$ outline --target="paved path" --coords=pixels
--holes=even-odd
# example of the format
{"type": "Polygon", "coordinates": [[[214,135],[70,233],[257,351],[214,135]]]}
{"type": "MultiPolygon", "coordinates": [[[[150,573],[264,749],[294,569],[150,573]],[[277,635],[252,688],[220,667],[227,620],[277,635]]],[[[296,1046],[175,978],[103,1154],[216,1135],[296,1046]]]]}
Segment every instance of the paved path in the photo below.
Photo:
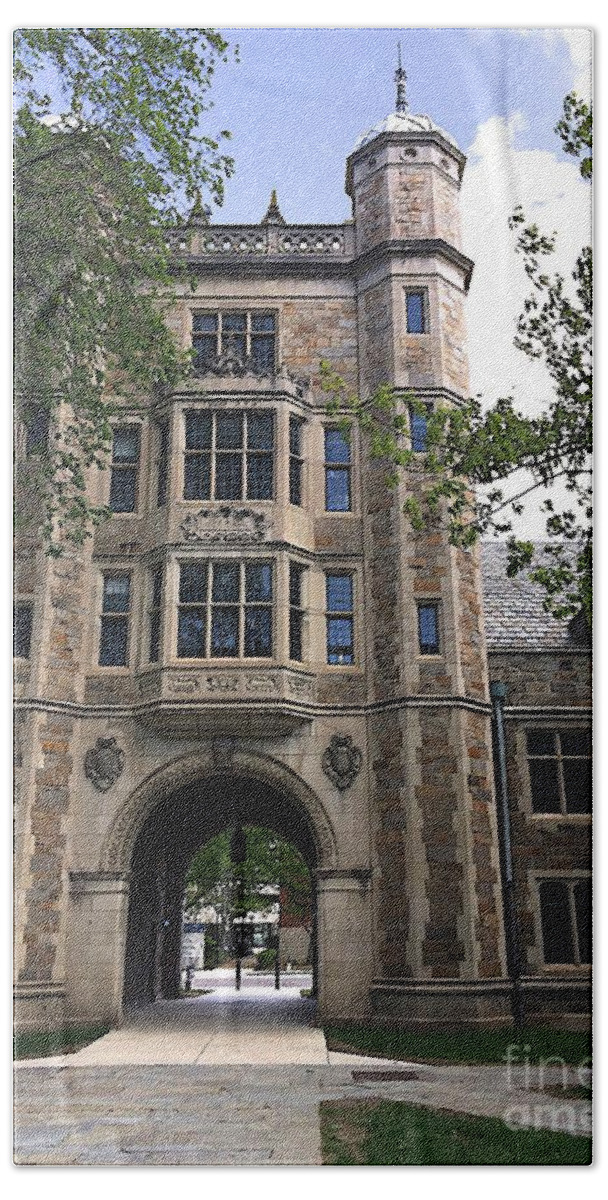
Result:
{"type": "MultiPolygon", "coordinates": [[[[314,1004],[295,993],[219,988],[210,996],[153,1004],[124,1025],[74,1055],[17,1063],[15,1094],[15,1161],[26,1164],[312,1165],[321,1163],[319,1102],[330,1099],[345,1100],[381,1097],[473,1114],[515,1119],[518,1123],[579,1132],[590,1131],[589,1103],[525,1089],[522,1075],[509,1078],[502,1066],[438,1066],[433,1064],[401,1063],[327,1051],[322,1031],[314,1027],[314,1004]],[[389,1070],[400,1072],[401,1079],[381,1078],[389,1070]]],[[[560,1072],[547,1072],[545,1084],[560,1083],[560,1072]]]]}
{"type": "Polygon", "coordinates": [[[156,1003],[141,1010],[120,1027],[70,1057],[70,1066],[108,1066],[132,1064],[193,1064],[323,1065],[328,1063],[326,1044],[322,1030],[314,1026],[316,1004],[293,991],[287,992],[258,987],[236,993],[234,989],[218,988],[211,995],[156,1003]]]}

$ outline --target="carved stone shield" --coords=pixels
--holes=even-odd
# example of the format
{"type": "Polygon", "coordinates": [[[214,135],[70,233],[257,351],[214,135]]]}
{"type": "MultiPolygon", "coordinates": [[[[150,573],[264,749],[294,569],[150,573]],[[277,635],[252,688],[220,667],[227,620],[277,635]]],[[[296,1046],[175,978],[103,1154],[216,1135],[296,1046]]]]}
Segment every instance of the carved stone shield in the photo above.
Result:
{"type": "Polygon", "coordinates": [[[84,764],[86,777],[90,779],[96,789],[104,793],[116,782],[124,767],[124,753],[121,748],[117,746],[115,737],[98,739],[95,747],[88,750],[85,755],[84,764]]]}
{"type": "Polygon", "coordinates": [[[340,790],[344,790],[350,787],[361,769],[363,756],[361,750],[353,744],[351,735],[334,734],[322,757],[322,767],[325,773],[334,785],[340,790]]]}

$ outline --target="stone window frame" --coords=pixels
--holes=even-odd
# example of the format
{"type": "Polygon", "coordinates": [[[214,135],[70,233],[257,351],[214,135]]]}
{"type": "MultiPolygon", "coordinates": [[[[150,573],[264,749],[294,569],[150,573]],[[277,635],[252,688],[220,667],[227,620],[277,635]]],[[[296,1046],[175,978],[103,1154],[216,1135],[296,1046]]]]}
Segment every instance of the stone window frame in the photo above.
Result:
{"type": "Polygon", "coordinates": [[[412,404],[408,404],[408,427],[410,447],[413,453],[426,453],[427,449],[427,431],[428,421],[435,411],[434,402],[423,400],[422,402],[426,411],[425,415],[424,442],[424,447],[414,446],[414,423],[419,417],[412,404]]]}
{"type": "Polygon", "coordinates": [[[435,594],[426,596],[417,594],[415,600],[416,620],[415,624],[416,632],[416,658],[421,661],[436,661],[445,658],[445,634],[443,620],[443,610],[442,599],[435,594]],[[438,642],[438,650],[434,652],[424,652],[421,647],[419,617],[420,607],[435,607],[436,615],[438,642]]]}
{"type": "MultiPolygon", "coordinates": [[[[538,718],[532,717],[519,723],[515,732],[515,747],[517,764],[522,768],[518,771],[521,781],[521,806],[528,820],[540,823],[554,822],[591,825],[593,813],[570,813],[563,811],[548,813],[535,811],[532,802],[532,793],[528,761],[526,731],[530,729],[546,729],[553,732],[562,730],[566,731],[578,729],[585,731],[591,730],[592,723],[591,715],[576,720],[548,718],[543,718],[541,714],[538,718]]],[[[593,763],[593,754],[590,759],[593,763]]]]}
{"type": "Polygon", "coordinates": [[[403,288],[404,302],[405,328],[406,337],[426,337],[431,335],[431,311],[428,285],[424,284],[417,285],[409,284],[403,288]],[[422,295],[423,319],[423,329],[420,331],[410,331],[408,328],[408,308],[407,303],[409,295],[422,295]]]}
{"type": "Polygon", "coordinates": [[[133,624],[137,617],[137,596],[134,582],[136,574],[132,566],[123,563],[111,564],[103,564],[99,571],[99,583],[96,609],[97,613],[94,666],[99,673],[105,677],[108,673],[129,674],[132,668],[134,647],[133,624]],[[126,619],[127,629],[125,662],[118,664],[111,663],[105,664],[100,662],[103,622],[113,616],[118,619],[126,619]],[[129,605],[128,609],[113,613],[109,610],[104,611],[105,587],[106,577],[126,576],[129,580],[129,605]]]}
{"type": "MultiPolygon", "coordinates": [[[[210,332],[207,336],[215,336],[216,348],[216,356],[219,357],[226,352],[223,335],[223,318],[227,316],[245,316],[245,362],[251,358],[252,337],[256,337],[256,331],[252,330],[252,317],[268,316],[274,318],[274,330],[272,334],[274,341],[274,362],[270,374],[276,374],[280,360],[279,329],[280,329],[279,310],[271,305],[246,306],[228,303],[208,308],[198,303],[190,308],[190,346],[194,351],[197,332],[201,338],[206,335],[201,331],[195,331],[195,317],[214,317],[217,323],[215,334],[210,332]]],[[[193,367],[195,378],[203,378],[207,372],[196,366],[196,358],[193,358],[193,367]]],[[[259,336],[270,336],[260,331],[259,336]]]]}
{"type": "Polygon", "coordinates": [[[279,415],[276,405],[251,402],[226,404],[211,398],[207,401],[197,403],[185,402],[180,406],[180,477],[179,502],[185,505],[198,504],[241,504],[270,505],[277,502],[279,483],[279,415]],[[241,497],[231,499],[214,497],[217,464],[216,433],[217,417],[227,413],[234,413],[245,418],[242,448],[235,448],[234,453],[240,453],[242,461],[241,497]],[[247,459],[249,454],[272,455],[272,497],[256,498],[247,496],[247,459]],[[188,454],[210,454],[210,495],[208,499],[186,497],[186,461],[188,454]],[[271,450],[249,451],[246,446],[246,419],[248,414],[257,415],[268,414],[272,417],[273,429],[273,445],[271,450]],[[201,413],[211,416],[211,444],[208,450],[189,450],[186,445],[187,418],[189,413],[201,413]]]}
{"type": "Polygon", "coordinates": [[[112,426],[112,445],[110,451],[107,502],[112,514],[112,520],[128,518],[132,518],[141,514],[145,488],[142,485],[142,473],[146,460],[146,450],[143,421],[125,413],[124,419],[117,419],[112,426]],[[111,507],[111,498],[114,473],[116,471],[135,470],[135,490],[134,505],[132,509],[124,510],[116,510],[111,507]],[[138,454],[135,460],[123,463],[114,459],[114,442],[115,434],[121,430],[131,428],[137,429],[138,435],[138,454]]]}
{"type": "MultiPolygon", "coordinates": [[[[532,965],[532,970],[539,969],[543,974],[556,973],[563,975],[591,975],[592,964],[579,962],[569,963],[545,963],[544,956],[540,891],[539,885],[545,881],[562,881],[571,884],[571,894],[575,884],[581,880],[592,882],[592,872],[590,868],[551,869],[541,869],[533,868],[528,871],[528,887],[532,912],[535,937],[534,953],[535,961],[532,965]]],[[[574,945],[578,946],[578,935],[575,926],[574,931],[574,945]]],[[[571,898],[570,903],[570,916],[572,921],[573,907],[571,898]]]]}
{"type": "Polygon", "coordinates": [[[289,555],[287,564],[288,584],[288,662],[306,663],[308,657],[308,637],[307,622],[308,610],[309,564],[289,555]],[[291,653],[292,645],[292,624],[294,617],[298,621],[300,628],[299,632],[301,653],[299,657],[293,657],[291,653]],[[295,569],[299,571],[300,583],[299,604],[292,603],[292,590],[291,586],[292,574],[295,569]]]}
{"type": "Polygon", "coordinates": [[[15,595],[13,603],[13,657],[20,663],[30,662],[32,657],[32,639],[34,624],[34,596],[19,596],[15,595]],[[15,654],[17,611],[29,610],[29,630],[28,651],[27,655],[15,654]]]}
{"type": "Polygon", "coordinates": [[[307,421],[305,416],[298,412],[289,411],[288,418],[288,492],[290,505],[302,509],[306,507],[306,490],[305,467],[306,460],[304,439],[307,421]],[[292,430],[295,426],[299,432],[299,453],[292,450],[292,430]],[[298,481],[299,501],[292,500],[292,473],[298,481]]]}
{"type": "Polygon", "coordinates": [[[331,460],[326,459],[326,432],[334,430],[341,432],[337,420],[323,420],[321,424],[323,476],[323,514],[331,518],[348,518],[358,515],[357,492],[355,485],[355,480],[358,476],[358,458],[354,426],[350,431],[350,458],[348,463],[335,463],[331,460]],[[332,468],[347,471],[349,483],[349,495],[350,505],[348,509],[328,509],[327,504],[327,471],[332,468]]]}
{"type": "Polygon", "coordinates": [[[165,582],[166,574],[164,561],[158,561],[149,565],[147,573],[147,606],[146,617],[147,625],[146,630],[147,652],[146,659],[147,665],[158,666],[163,662],[163,649],[164,615],[166,599],[166,591],[165,582]],[[154,645],[157,649],[153,658],[153,649],[154,645]]]}
{"type": "Polygon", "coordinates": [[[345,565],[332,565],[325,563],[323,567],[324,611],[324,643],[325,647],[324,662],[325,670],[341,673],[345,671],[360,667],[360,659],[361,631],[358,626],[357,618],[360,608],[358,601],[358,573],[356,567],[345,565]],[[329,617],[348,615],[352,628],[352,663],[333,663],[329,661],[329,617]],[[329,609],[327,598],[327,582],[329,576],[342,576],[351,578],[352,609],[347,610],[329,609]]]}
{"type": "Polygon", "coordinates": [[[177,554],[174,559],[175,575],[175,593],[172,597],[171,603],[175,614],[171,635],[172,641],[170,654],[165,656],[164,665],[189,665],[204,666],[223,664],[268,664],[278,661],[278,586],[279,574],[276,554],[261,553],[257,547],[256,552],[250,555],[244,555],[236,550],[225,554],[200,551],[190,554],[177,554]],[[239,653],[231,656],[208,655],[199,657],[179,656],[178,651],[179,627],[179,613],[184,604],[180,599],[180,578],[182,564],[205,563],[208,568],[205,601],[193,602],[191,606],[205,609],[205,633],[204,650],[211,651],[211,626],[213,603],[211,598],[212,574],[209,570],[215,564],[238,564],[240,568],[239,579],[239,600],[233,604],[239,609],[238,641],[239,653]],[[244,654],[245,646],[245,609],[249,606],[269,608],[271,612],[271,651],[269,655],[248,656],[244,654]],[[270,602],[246,602],[245,597],[245,569],[247,565],[262,565],[271,565],[272,598],[270,602]]]}
{"type": "Polygon", "coordinates": [[[167,508],[171,492],[171,469],[172,457],[171,453],[172,431],[172,422],[168,414],[156,418],[154,422],[155,456],[155,478],[154,497],[156,509],[167,508]]]}

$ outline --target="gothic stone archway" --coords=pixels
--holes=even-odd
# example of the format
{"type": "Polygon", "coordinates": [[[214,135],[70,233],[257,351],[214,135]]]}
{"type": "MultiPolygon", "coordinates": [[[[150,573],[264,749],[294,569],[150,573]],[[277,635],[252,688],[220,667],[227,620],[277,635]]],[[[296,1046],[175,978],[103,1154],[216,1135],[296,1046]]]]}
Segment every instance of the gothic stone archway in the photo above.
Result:
{"type": "Polygon", "coordinates": [[[341,870],[335,832],[323,805],[311,788],[284,764],[254,752],[233,750],[231,743],[221,743],[209,754],[196,754],[172,762],[143,782],[132,794],[113,821],[103,846],[97,873],[72,878],[73,913],[69,970],[74,1017],[119,1020],[124,1006],[145,1002],[157,994],[174,995],[178,980],[180,913],[184,875],[190,858],[199,846],[236,820],[269,826],[296,844],[317,879],[318,918],[319,997],[322,1011],[339,1017],[366,1010],[372,973],[369,880],[366,872],[341,870]],[[91,912],[96,905],[97,950],[91,943],[91,912]],[[157,934],[160,923],[166,932],[159,941],[157,934]],[[104,947],[100,966],[98,946],[104,947]]]}

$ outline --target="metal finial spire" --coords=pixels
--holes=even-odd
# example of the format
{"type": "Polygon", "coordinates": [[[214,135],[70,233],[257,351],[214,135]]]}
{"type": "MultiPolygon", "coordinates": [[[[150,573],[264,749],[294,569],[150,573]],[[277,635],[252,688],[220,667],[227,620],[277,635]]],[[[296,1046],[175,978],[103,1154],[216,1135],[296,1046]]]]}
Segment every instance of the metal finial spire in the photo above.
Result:
{"type": "Polygon", "coordinates": [[[401,46],[399,41],[398,46],[398,65],[395,74],[395,81],[397,85],[396,106],[396,112],[404,113],[408,111],[408,105],[406,97],[406,82],[407,78],[406,73],[402,66],[401,57],[401,46]]]}

